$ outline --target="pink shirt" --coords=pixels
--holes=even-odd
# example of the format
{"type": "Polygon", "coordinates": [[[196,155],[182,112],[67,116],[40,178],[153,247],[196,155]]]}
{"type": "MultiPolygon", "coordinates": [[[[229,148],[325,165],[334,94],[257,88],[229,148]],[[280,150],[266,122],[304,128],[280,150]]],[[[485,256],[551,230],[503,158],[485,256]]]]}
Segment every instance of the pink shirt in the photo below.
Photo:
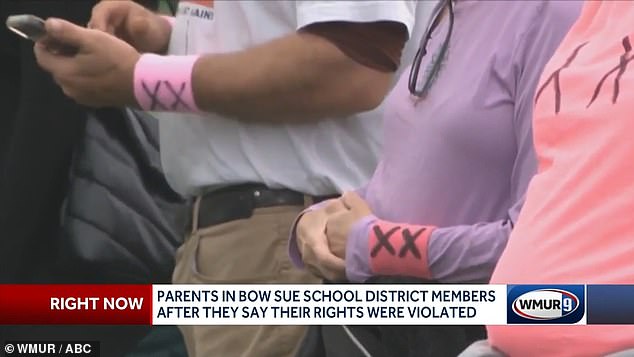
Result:
{"type": "MultiPolygon", "coordinates": [[[[581,283],[634,284],[634,62],[634,53],[631,46],[634,41],[634,1],[587,1],[580,17],[545,68],[537,90],[533,124],[535,148],[538,160],[538,173],[530,182],[522,212],[492,278],[492,283],[581,283]]],[[[597,356],[634,347],[634,326],[488,326],[489,338],[492,345],[512,356],[597,356]]]]}

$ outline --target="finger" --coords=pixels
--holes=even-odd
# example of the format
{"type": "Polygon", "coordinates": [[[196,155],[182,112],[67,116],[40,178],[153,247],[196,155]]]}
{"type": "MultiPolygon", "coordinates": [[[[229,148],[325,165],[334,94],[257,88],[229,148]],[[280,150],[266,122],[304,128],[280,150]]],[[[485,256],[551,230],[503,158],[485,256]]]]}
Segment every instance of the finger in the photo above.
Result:
{"type": "Polygon", "coordinates": [[[312,273],[315,276],[323,278],[323,276],[320,270],[317,265],[318,264],[318,260],[316,256],[315,252],[310,245],[306,244],[300,248],[302,261],[303,261],[305,269],[312,273]]]}
{"type": "Polygon", "coordinates": [[[115,35],[115,27],[111,25],[99,26],[95,25],[91,22],[89,22],[86,26],[86,28],[100,31],[105,32],[112,35],[115,35]]]}
{"type": "Polygon", "coordinates": [[[87,44],[88,30],[64,20],[55,18],[48,18],[45,24],[47,34],[44,41],[51,41],[74,47],[80,48],[87,44]]]}
{"type": "Polygon", "coordinates": [[[34,46],[34,52],[36,61],[41,68],[50,73],[57,78],[64,78],[72,69],[70,62],[71,58],[57,54],[47,48],[45,43],[38,42],[34,46]]]}
{"type": "Polygon", "coordinates": [[[107,31],[107,26],[108,28],[107,22],[105,19],[101,18],[96,18],[94,17],[90,19],[90,21],[86,24],[86,28],[91,29],[108,32],[107,31]]]}
{"type": "Polygon", "coordinates": [[[325,233],[329,251],[335,255],[342,258],[345,257],[345,252],[349,237],[351,228],[351,215],[350,211],[346,211],[346,213],[339,215],[328,222],[327,224],[325,233]]]}
{"type": "Polygon", "coordinates": [[[353,191],[344,193],[341,199],[342,203],[346,208],[351,210],[370,211],[369,207],[365,200],[360,197],[357,192],[353,191]]]}
{"type": "Polygon", "coordinates": [[[307,266],[307,270],[312,274],[317,277],[324,280],[331,280],[329,277],[325,276],[321,269],[319,267],[315,266],[307,266]]]}
{"type": "Polygon", "coordinates": [[[142,17],[132,17],[129,21],[129,28],[131,33],[133,37],[141,37],[149,33],[150,29],[150,22],[148,18],[142,17]]]}
{"type": "Polygon", "coordinates": [[[311,247],[313,253],[318,260],[323,260],[327,262],[332,261],[332,258],[336,258],[332,252],[330,251],[330,247],[327,238],[325,234],[323,234],[319,237],[319,241],[311,247]]]}
{"type": "MultiPolygon", "coordinates": [[[[315,246],[326,244],[325,241],[325,237],[323,232],[324,228],[322,226],[321,230],[315,230],[310,223],[306,223],[307,215],[312,212],[308,212],[301,218],[297,228],[296,235],[298,248],[303,259],[305,261],[310,259],[310,257],[314,257],[315,246]]],[[[325,221],[323,225],[325,228],[325,221]]]]}
{"type": "Polygon", "coordinates": [[[76,101],[77,99],[77,95],[78,93],[73,87],[61,84],[62,83],[58,83],[59,86],[60,84],[60,87],[65,96],[72,99],[76,101]]]}
{"type": "Polygon", "coordinates": [[[326,205],[324,209],[325,213],[330,214],[332,214],[341,211],[347,210],[347,209],[341,200],[342,199],[336,199],[326,205]]]}
{"type": "Polygon", "coordinates": [[[120,6],[116,3],[106,1],[98,4],[93,8],[90,21],[88,27],[113,34],[116,27],[121,23],[123,18],[125,18],[125,13],[123,13],[123,6],[120,6]]]}
{"type": "Polygon", "coordinates": [[[305,232],[299,233],[296,236],[297,241],[297,245],[299,252],[302,257],[306,255],[306,253],[310,250],[310,246],[311,242],[310,232],[305,232]]]}
{"type": "Polygon", "coordinates": [[[345,261],[328,251],[321,251],[321,250],[317,252],[316,251],[319,264],[319,269],[323,276],[329,280],[337,280],[345,276],[345,261]]]}
{"type": "Polygon", "coordinates": [[[302,235],[297,234],[296,237],[296,243],[298,251],[301,257],[305,255],[305,252],[304,254],[306,243],[302,235]]]}
{"type": "Polygon", "coordinates": [[[316,210],[311,210],[306,212],[300,217],[296,227],[296,231],[299,235],[310,234],[314,231],[323,231],[327,217],[327,215],[320,209],[316,210]]]}
{"type": "Polygon", "coordinates": [[[312,270],[314,274],[330,280],[334,280],[342,276],[345,276],[345,262],[330,252],[327,240],[324,234],[315,236],[315,240],[310,244],[305,247],[305,255],[303,255],[304,261],[306,265],[315,267],[318,271],[318,273],[312,270]]]}
{"type": "Polygon", "coordinates": [[[330,240],[330,234],[337,232],[339,228],[350,213],[349,209],[342,211],[336,212],[328,216],[328,219],[325,225],[325,234],[328,240],[330,240]]]}

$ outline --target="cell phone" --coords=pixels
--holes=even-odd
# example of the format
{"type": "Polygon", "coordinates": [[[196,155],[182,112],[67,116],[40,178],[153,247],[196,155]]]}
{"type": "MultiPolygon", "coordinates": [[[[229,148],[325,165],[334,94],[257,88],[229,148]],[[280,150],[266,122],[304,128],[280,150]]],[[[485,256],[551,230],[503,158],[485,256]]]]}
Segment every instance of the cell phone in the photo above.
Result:
{"type": "MultiPolygon", "coordinates": [[[[7,18],[6,23],[7,28],[22,37],[34,41],[34,42],[39,40],[46,35],[45,20],[33,15],[27,14],[21,14],[19,15],[12,15],[7,18]]],[[[45,45],[52,51],[64,55],[72,56],[77,53],[78,49],[68,45],[54,41],[50,41],[45,45]]]]}
{"type": "Polygon", "coordinates": [[[22,37],[29,40],[36,41],[46,35],[45,21],[37,16],[25,14],[15,15],[9,16],[6,20],[6,24],[7,28],[22,37]]]}

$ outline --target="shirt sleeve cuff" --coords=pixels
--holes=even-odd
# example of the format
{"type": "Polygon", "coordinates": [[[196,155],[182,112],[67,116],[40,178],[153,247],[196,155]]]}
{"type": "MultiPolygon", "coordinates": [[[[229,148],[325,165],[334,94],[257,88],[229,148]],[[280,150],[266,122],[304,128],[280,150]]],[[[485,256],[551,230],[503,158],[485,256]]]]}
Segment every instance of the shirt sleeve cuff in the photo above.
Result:
{"type": "Polygon", "coordinates": [[[297,22],[297,30],[314,23],[331,22],[337,21],[340,22],[351,22],[355,23],[366,22],[389,21],[398,22],[403,24],[407,27],[409,36],[411,36],[415,22],[417,5],[415,1],[374,1],[367,0],[363,1],[299,1],[296,6],[297,22]]]}
{"type": "Polygon", "coordinates": [[[356,222],[352,227],[346,245],[346,254],[345,258],[346,270],[346,275],[349,281],[354,282],[364,282],[372,276],[368,251],[369,239],[369,234],[370,228],[377,219],[374,215],[369,215],[356,222]]]}
{"type": "Polygon", "coordinates": [[[319,209],[326,205],[330,200],[327,200],[313,205],[307,208],[298,215],[292,225],[290,231],[288,243],[288,254],[290,259],[294,266],[300,269],[304,269],[304,264],[298,246],[296,233],[297,225],[302,216],[308,212],[319,209]]]}

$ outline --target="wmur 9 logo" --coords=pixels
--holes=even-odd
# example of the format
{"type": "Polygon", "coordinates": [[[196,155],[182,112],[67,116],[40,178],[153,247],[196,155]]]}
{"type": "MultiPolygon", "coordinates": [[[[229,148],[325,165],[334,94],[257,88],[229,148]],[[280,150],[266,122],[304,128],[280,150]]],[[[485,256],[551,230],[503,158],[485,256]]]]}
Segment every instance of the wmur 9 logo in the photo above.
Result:
{"type": "Polygon", "coordinates": [[[509,285],[507,289],[507,322],[510,324],[574,324],[582,320],[585,315],[585,287],[582,285],[509,285]]]}

